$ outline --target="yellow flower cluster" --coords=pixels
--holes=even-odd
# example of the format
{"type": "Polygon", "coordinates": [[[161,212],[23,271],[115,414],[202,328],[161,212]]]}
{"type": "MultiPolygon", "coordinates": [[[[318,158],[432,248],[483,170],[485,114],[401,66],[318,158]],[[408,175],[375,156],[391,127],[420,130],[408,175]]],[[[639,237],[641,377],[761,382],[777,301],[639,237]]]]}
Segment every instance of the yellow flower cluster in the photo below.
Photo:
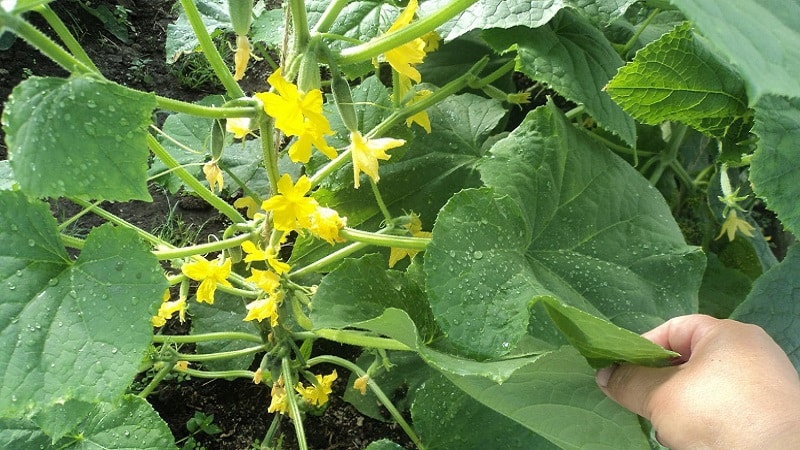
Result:
{"type": "Polygon", "coordinates": [[[218,284],[229,287],[233,287],[227,279],[230,276],[232,263],[230,259],[221,258],[211,262],[199,256],[198,259],[184,264],[181,268],[182,273],[190,279],[200,282],[196,295],[198,302],[205,302],[211,304],[214,302],[214,295],[218,284]]]}
{"type": "MultiPolygon", "coordinates": [[[[322,376],[315,374],[316,382],[307,387],[300,382],[295,385],[295,390],[308,405],[319,407],[324,405],[329,401],[329,396],[332,392],[332,384],[339,377],[335,369],[331,374],[322,376]]],[[[267,411],[271,413],[277,412],[283,414],[289,414],[289,407],[286,389],[285,388],[282,376],[273,384],[271,392],[271,401],[267,411]]]]}
{"type": "Polygon", "coordinates": [[[182,297],[174,301],[169,301],[170,297],[170,293],[168,289],[164,291],[163,300],[156,315],[151,317],[151,322],[154,327],[161,327],[165,325],[167,320],[171,319],[175,313],[179,313],[179,318],[181,322],[185,322],[186,303],[186,299],[182,297]]]}

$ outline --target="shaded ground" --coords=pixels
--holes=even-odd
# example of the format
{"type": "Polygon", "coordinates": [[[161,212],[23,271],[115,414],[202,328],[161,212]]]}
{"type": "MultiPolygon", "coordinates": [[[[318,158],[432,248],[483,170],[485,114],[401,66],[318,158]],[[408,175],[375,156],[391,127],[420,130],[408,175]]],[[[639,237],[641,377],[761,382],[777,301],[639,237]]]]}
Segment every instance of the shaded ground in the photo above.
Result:
{"type": "MultiPolygon", "coordinates": [[[[95,17],[86,12],[75,0],[62,0],[51,4],[56,12],[79,39],[90,56],[107,78],[137,89],[154,92],[160,95],[190,101],[218,92],[207,86],[189,88],[180,84],[165,63],[164,45],[167,25],[177,17],[172,1],[156,1],[110,0],[86,2],[95,7],[104,5],[113,10],[119,6],[127,10],[127,26],[130,39],[129,45],[121,42],[95,17]]],[[[190,379],[165,383],[149,399],[179,440],[187,435],[186,422],[198,411],[214,415],[214,422],[222,430],[215,438],[200,434],[196,440],[209,450],[249,449],[254,442],[263,438],[273,418],[267,412],[270,388],[244,380],[234,381],[190,379]]],[[[219,234],[227,224],[215,211],[204,206],[202,202],[174,196],[157,187],[151,187],[152,202],[136,202],[104,204],[103,208],[140,227],[173,241],[188,238],[205,241],[210,234],[219,234]]],[[[305,423],[311,449],[362,449],[375,439],[388,438],[404,444],[409,442],[398,427],[361,416],[353,407],[333,394],[328,408],[322,416],[310,416],[305,423]]],[[[7,51],[0,51],[0,102],[4,103],[14,86],[29,76],[67,76],[67,72],[18,39],[7,51]]],[[[75,235],[84,235],[93,227],[103,223],[100,219],[88,213],[68,231],[75,235]]],[[[62,222],[82,209],[65,201],[52,201],[54,214],[62,222]]],[[[261,85],[266,77],[266,64],[249,70],[244,86],[261,85]]],[[[354,357],[354,349],[333,345],[327,350],[341,356],[354,357]]],[[[297,448],[292,429],[288,427],[284,449],[297,448]]],[[[334,384],[335,394],[343,392],[347,378],[346,373],[334,384]]],[[[48,25],[39,17],[32,14],[30,18],[39,29],[46,30],[48,25]]],[[[7,149],[0,131],[0,160],[7,160],[7,149]]]]}

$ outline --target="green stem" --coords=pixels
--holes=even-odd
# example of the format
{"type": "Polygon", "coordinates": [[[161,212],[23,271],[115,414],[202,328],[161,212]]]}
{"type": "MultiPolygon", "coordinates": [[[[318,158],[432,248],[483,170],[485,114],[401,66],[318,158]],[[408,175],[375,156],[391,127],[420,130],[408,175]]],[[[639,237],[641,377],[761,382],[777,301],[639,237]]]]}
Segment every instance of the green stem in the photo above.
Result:
{"type": "Polygon", "coordinates": [[[263,163],[266,170],[270,187],[270,194],[275,196],[278,192],[278,188],[277,184],[279,179],[278,158],[275,143],[273,138],[274,134],[274,120],[265,114],[259,114],[259,128],[260,132],[263,158],[263,163]]]}
{"type": "Polygon", "coordinates": [[[99,207],[96,203],[91,203],[78,197],[67,197],[70,201],[86,208],[94,214],[118,226],[128,228],[134,231],[144,240],[151,243],[155,247],[165,246],[170,247],[171,245],[156,236],[117,216],[99,207]]]}
{"type": "Polygon", "coordinates": [[[289,9],[291,14],[294,36],[294,47],[293,49],[294,55],[298,55],[304,52],[307,47],[310,40],[310,36],[306,11],[305,0],[289,0],[289,9]]]}
{"type": "Polygon", "coordinates": [[[83,249],[85,242],[84,240],[77,237],[67,235],[63,233],[60,233],[60,237],[64,245],[67,247],[80,250],[83,249]]]}
{"type": "Polygon", "coordinates": [[[293,420],[298,443],[300,450],[308,450],[303,424],[294,390],[295,381],[292,376],[291,362],[287,357],[283,357],[281,365],[281,371],[286,392],[287,399],[289,404],[290,416],[293,420]]]}
{"type": "MultiPolygon", "coordinates": [[[[180,178],[182,182],[192,189],[195,193],[228,218],[235,223],[241,223],[246,221],[237,210],[212,192],[178,163],[172,156],[152,135],[147,135],[148,146],[159,159],[180,178]]],[[[180,0],[183,2],[188,0],[180,0]]]]}
{"type": "Polygon", "coordinates": [[[652,21],[661,10],[660,8],[655,8],[640,26],[638,30],[634,34],[626,43],[619,52],[623,57],[627,54],[636,42],[642,33],[646,28],[652,21]]]}
{"type": "Polygon", "coordinates": [[[178,370],[177,372],[186,374],[196,378],[211,379],[219,379],[240,378],[253,379],[255,373],[251,371],[247,370],[210,371],[207,371],[188,368],[184,370],[178,370]]]}
{"type": "Polygon", "coordinates": [[[211,253],[229,248],[240,246],[244,242],[258,236],[258,231],[253,231],[248,234],[242,234],[234,237],[213,242],[171,249],[153,251],[153,254],[160,260],[167,260],[187,257],[195,255],[211,253]]]}
{"type": "Polygon", "coordinates": [[[0,29],[5,29],[12,32],[69,72],[81,74],[95,73],[93,67],[88,66],[78,59],[69,53],[47,36],[24,20],[19,17],[7,13],[0,7],[0,29]]]}
{"type": "Polygon", "coordinates": [[[413,351],[413,349],[402,343],[393,339],[379,337],[358,331],[329,329],[321,329],[311,332],[299,332],[292,334],[295,339],[322,338],[338,343],[362,347],[402,351],[413,351]]]}
{"type": "Polygon", "coordinates": [[[145,398],[153,392],[158,385],[171,370],[172,368],[172,363],[166,363],[153,377],[152,379],[144,389],[136,395],[141,398],[145,398]]]}
{"type": "MultiPolygon", "coordinates": [[[[370,376],[367,381],[368,386],[398,424],[404,430],[411,440],[420,450],[426,449],[420,439],[415,432],[395,406],[373,379],[370,376]]],[[[330,355],[321,355],[308,360],[307,365],[312,366],[322,363],[334,364],[344,368],[356,374],[360,377],[367,376],[367,373],[356,364],[343,358],[330,355]]]]}
{"type": "Polygon", "coordinates": [[[221,340],[240,340],[262,344],[263,342],[260,336],[252,334],[240,332],[215,332],[189,335],[153,335],[153,343],[176,343],[180,344],[187,343],[193,343],[214,341],[221,340]]]}
{"type": "Polygon", "coordinates": [[[330,28],[349,1],[350,0],[335,0],[330,2],[328,6],[313,28],[313,34],[326,33],[330,28]]]}
{"type": "Polygon", "coordinates": [[[429,32],[433,31],[438,27],[465,10],[478,0],[454,0],[431,14],[392,33],[385,34],[366,43],[345,49],[341,53],[337,62],[341,66],[370,60],[385,52],[422,36],[429,32]]]}
{"type": "Polygon", "coordinates": [[[236,81],[219,53],[210,36],[206,30],[199,12],[193,0],[179,0],[182,6],[197,38],[201,48],[209,63],[231,98],[240,98],[245,96],[244,92],[236,81]]]}
{"type": "Polygon", "coordinates": [[[88,67],[92,69],[96,74],[102,74],[80,44],[75,38],[58,15],[53,12],[49,5],[44,5],[35,9],[44,18],[73,55],[80,61],[88,67]]]}
{"type": "Polygon", "coordinates": [[[243,349],[205,354],[185,354],[177,353],[177,359],[179,360],[199,362],[197,361],[208,361],[232,358],[248,355],[268,350],[262,345],[260,345],[243,349]]]}
{"type": "Polygon", "coordinates": [[[345,228],[339,231],[340,236],[352,241],[383,247],[400,248],[416,250],[425,250],[431,239],[427,238],[405,236],[389,235],[379,232],[368,232],[350,228],[345,228]]]}
{"type": "Polygon", "coordinates": [[[384,218],[387,223],[391,223],[393,218],[387,207],[377,186],[377,183],[371,178],[369,178],[370,183],[372,191],[381,212],[384,218]]]}
{"type": "Polygon", "coordinates": [[[254,118],[258,115],[258,110],[255,106],[251,107],[246,106],[236,107],[212,107],[195,104],[157,95],[156,98],[158,108],[181,113],[193,115],[199,117],[215,119],[245,117],[254,118]]]}
{"type": "Polygon", "coordinates": [[[516,59],[512,59],[506,63],[502,66],[493,72],[486,76],[481,78],[480,82],[476,84],[472,84],[471,87],[478,89],[480,89],[491,84],[492,83],[497,80],[510,71],[514,70],[516,63],[516,59]]]}

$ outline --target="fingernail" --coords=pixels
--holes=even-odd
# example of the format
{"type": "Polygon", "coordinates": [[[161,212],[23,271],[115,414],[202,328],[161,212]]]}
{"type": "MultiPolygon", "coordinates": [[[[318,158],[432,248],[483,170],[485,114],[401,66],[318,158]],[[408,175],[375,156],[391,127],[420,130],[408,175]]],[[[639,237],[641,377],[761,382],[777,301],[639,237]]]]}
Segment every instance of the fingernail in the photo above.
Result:
{"type": "Polygon", "coordinates": [[[596,376],[596,381],[599,386],[603,388],[607,387],[609,379],[618,366],[619,365],[615,364],[608,367],[603,368],[597,371],[596,376]]]}

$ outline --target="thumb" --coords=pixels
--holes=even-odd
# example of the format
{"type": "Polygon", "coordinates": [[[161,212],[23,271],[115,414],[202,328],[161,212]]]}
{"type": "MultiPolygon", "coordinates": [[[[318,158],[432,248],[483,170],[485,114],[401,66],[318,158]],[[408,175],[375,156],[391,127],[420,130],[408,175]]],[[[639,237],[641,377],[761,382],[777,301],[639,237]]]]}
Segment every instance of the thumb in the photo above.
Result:
{"type": "Polygon", "coordinates": [[[659,397],[658,393],[660,389],[677,371],[678,367],[655,368],[638,366],[629,364],[622,364],[600,369],[596,375],[596,381],[601,390],[612,399],[625,408],[651,421],[654,409],[659,397]]]}

